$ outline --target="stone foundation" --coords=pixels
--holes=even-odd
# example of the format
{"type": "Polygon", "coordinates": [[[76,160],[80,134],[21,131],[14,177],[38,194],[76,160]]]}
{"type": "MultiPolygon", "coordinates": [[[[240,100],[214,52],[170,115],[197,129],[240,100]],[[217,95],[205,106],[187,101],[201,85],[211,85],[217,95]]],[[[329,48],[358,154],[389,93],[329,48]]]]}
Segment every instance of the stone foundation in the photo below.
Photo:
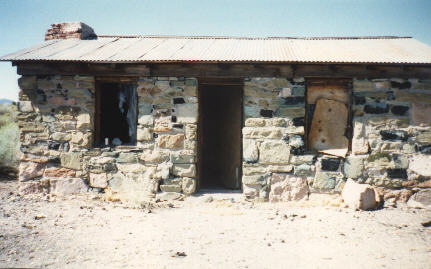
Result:
{"type": "MultiPolygon", "coordinates": [[[[164,193],[161,197],[180,197],[171,193],[180,193],[188,195],[196,191],[197,181],[197,128],[198,114],[197,79],[177,77],[142,77],[137,80],[138,107],[137,145],[95,148],[93,142],[95,134],[95,106],[96,86],[95,78],[90,76],[26,76],[19,79],[20,89],[19,120],[22,155],[19,170],[20,192],[24,194],[42,192],[63,195],[82,192],[90,189],[107,192],[126,200],[137,200],[156,197],[156,192],[164,193]]],[[[249,78],[244,80],[243,164],[242,186],[244,195],[250,199],[280,201],[305,198],[309,192],[339,193],[348,177],[360,182],[391,189],[431,187],[431,81],[391,79],[353,80],[350,109],[352,130],[348,155],[344,158],[307,150],[305,140],[307,130],[306,121],[306,78],[249,78]]]]}

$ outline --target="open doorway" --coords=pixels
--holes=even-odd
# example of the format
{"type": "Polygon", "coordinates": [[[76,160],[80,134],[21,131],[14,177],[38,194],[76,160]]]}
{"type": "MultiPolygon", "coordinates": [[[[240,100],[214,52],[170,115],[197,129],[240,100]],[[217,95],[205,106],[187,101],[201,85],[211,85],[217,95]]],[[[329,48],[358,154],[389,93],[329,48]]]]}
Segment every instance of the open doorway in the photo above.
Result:
{"type": "Polygon", "coordinates": [[[205,188],[240,189],[241,184],[242,128],[242,106],[243,86],[241,80],[199,80],[199,123],[198,130],[199,136],[198,159],[199,187],[205,188]]]}

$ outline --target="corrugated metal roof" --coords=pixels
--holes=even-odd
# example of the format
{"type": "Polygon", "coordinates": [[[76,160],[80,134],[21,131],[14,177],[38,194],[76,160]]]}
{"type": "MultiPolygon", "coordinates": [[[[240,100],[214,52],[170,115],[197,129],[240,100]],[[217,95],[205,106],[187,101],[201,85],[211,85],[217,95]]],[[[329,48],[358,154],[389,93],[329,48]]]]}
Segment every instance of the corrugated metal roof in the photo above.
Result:
{"type": "Polygon", "coordinates": [[[366,63],[389,64],[431,64],[431,47],[414,39],[407,37],[390,37],[302,38],[284,38],[280,37],[262,38],[227,37],[190,37],[168,36],[100,36],[95,40],[83,40],[77,39],[53,40],[1,57],[1,61],[68,61],[109,63],[130,62],[270,62],[303,63],[366,63]]]}

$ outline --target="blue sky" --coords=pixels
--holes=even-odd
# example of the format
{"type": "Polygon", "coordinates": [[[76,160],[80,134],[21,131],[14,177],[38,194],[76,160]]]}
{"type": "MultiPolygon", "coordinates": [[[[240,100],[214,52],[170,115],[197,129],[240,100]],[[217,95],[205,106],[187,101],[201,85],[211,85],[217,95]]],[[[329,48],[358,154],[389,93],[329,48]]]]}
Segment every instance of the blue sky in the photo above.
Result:
{"type": "MultiPolygon", "coordinates": [[[[82,21],[93,27],[98,34],[201,35],[264,36],[345,36],[388,35],[411,36],[431,46],[431,0],[268,0],[264,1],[252,0],[186,0],[179,1],[157,0],[129,0],[75,0],[71,1],[51,0],[0,0],[0,55],[4,55],[43,41],[45,31],[54,23],[66,21],[82,21]]],[[[0,97],[16,100],[18,91],[16,69],[9,63],[0,62],[0,97]]]]}

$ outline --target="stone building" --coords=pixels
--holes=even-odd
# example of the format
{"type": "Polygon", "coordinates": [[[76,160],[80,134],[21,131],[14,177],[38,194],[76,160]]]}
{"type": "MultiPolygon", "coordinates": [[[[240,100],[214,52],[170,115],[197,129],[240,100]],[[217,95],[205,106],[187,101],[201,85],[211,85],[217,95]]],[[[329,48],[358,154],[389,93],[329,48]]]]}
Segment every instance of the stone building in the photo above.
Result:
{"type": "Polygon", "coordinates": [[[407,37],[259,38],[229,37],[131,36],[96,35],[92,28],[82,23],[54,24],[47,32],[43,43],[2,57],[1,61],[11,61],[21,76],[19,80],[19,121],[22,154],[19,167],[19,190],[22,194],[43,192],[64,195],[91,190],[108,192],[126,199],[174,199],[201,189],[214,188],[240,189],[247,198],[260,200],[283,201],[302,198],[310,192],[340,192],[347,178],[377,186],[384,190],[405,190],[408,195],[431,185],[431,47],[407,37]]]}

